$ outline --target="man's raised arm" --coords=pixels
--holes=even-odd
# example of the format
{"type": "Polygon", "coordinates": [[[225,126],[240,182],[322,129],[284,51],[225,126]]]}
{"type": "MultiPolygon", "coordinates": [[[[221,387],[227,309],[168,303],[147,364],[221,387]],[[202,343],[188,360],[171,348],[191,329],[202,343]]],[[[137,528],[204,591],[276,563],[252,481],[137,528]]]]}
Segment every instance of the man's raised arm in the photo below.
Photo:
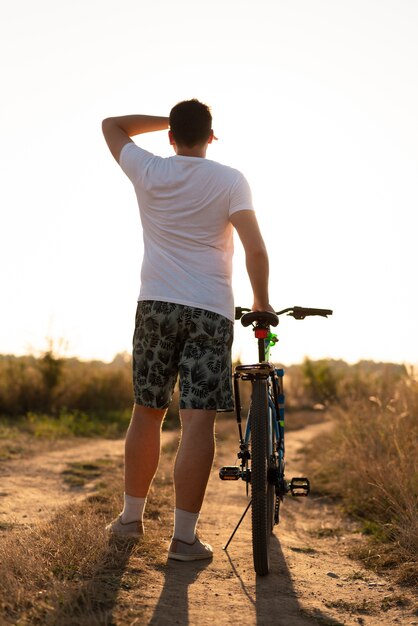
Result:
{"type": "Polygon", "coordinates": [[[246,267],[253,291],[254,297],[253,310],[274,311],[273,307],[269,303],[268,285],[269,271],[269,263],[267,251],[261,234],[259,228],[257,220],[254,212],[249,210],[242,210],[235,213],[230,217],[230,221],[236,229],[243,245],[246,257],[246,267]]]}
{"type": "Polygon", "coordinates": [[[109,149],[116,161],[119,162],[120,153],[124,145],[132,141],[131,137],[140,134],[168,129],[169,125],[169,118],[160,116],[138,115],[129,115],[125,116],[105,118],[102,123],[102,130],[109,149]]]}

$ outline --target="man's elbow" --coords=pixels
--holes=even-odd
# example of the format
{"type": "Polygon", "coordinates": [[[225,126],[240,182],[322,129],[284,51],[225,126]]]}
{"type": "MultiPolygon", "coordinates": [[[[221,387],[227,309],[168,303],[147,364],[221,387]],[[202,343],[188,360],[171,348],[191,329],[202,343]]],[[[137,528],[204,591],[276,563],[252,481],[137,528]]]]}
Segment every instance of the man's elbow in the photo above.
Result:
{"type": "Polygon", "coordinates": [[[254,264],[259,266],[264,265],[268,266],[269,262],[267,250],[263,244],[262,246],[254,247],[246,251],[246,257],[247,263],[254,264]]]}
{"type": "Polygon", "coordinates": [[[268,256],[267,251],[267,250],[263,241],[254,241],[251,245],[247,246],[246,253],[247,255],[256,257],[257,258],[261,258],[266,257],[268,256]]]}
{"type": "Polygon", "coordinates": [[[118,118],[113,117],[109,117],[102,120],[102,131],[105,136],[110,133],[113,132],[122,130],[118,122],[118,118]]]}
{"type": "Polygon", "coordinates": [[[105,133],[114,125],[113,118],[110,117],[108,118],[103,119],[102,124],[102,130],[103,134],[107,134],[105,133]]]}

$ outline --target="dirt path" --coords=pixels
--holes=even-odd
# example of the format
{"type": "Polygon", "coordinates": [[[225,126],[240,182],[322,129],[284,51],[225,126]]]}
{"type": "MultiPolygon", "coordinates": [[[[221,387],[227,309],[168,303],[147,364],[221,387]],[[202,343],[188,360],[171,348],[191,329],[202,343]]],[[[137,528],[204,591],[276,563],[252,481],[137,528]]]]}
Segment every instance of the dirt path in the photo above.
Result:
{"type": "MultiPolygon", "coordinates": [[[[408,594],[386,579],[379,578],[348,558],[347,553],[354,542],[362,540],[356,530],[340,517],[333,506],[322,499],[314,498],[287,499],[282,511],[282,521],[273,538],[271,572],[268,576],[262,578],[255,575],[252,564],[250,513],[245,519],[226,552],[222,549],[244,510],[246,503],[244,483],[219,481],[218,468],[225,464],[235,464],[236,442],[219,441],[217,456],[209,485],[200,525],[202,535],[215,548],[215,558],[211,564],[189,564],[169,562],[164,573],[157,577],[141,602],[142,616],[131,624],[188,624],[193,625],[232,624],[290,626],[305,626],[319,624],[331,626],[344,625],[386,626],[396,624],[407,625],[418,624],[418,619],[410,609],[397,605],[408,600],[408,594]]],[[[326,422],[287,434],[287,462],[290,475],[303,475],[301,450],[312,437],[330,426],[326,422]]]]}
{"type": "Polygon", "coordinates": [[[112,459],[123,455],[123,440],[94,439],[71,445],[67,448],[52,450],[27,458],[0,463],[0,523],[15,524],[31,524],[51,517],[62,506],[85,498],[94,488],[94,481],[84,485],[82,489],[76,491],[63,481],[63,472],[67,469],[69,464],[79,462],[87,463],[101,459],[112,459]]]}
{"type": "MultiPolygon", "coordinates": [[[[226,625],[243,622],[247,625],[311,626],[315,624],[352,626],[360,624],[369,626],[418,625],[418,617],[411,612],[411,594],[386,579],[379,578],[348,558],[347,553],[354,543],[362,540],[356,529],[340,518],[335,508],[321,498],[287,499],[282,511],[282,521],[272,540],[272,562],[270,575],[264,578],[256,577],[252,568],[250,515],[244,521],[226,553],[222,549],[245,507],[246,501],[244,483],[224,483],[218,479],[218,468],[222,465],[235,463],[236,439],[228,434],[232,425],[225,420],[219,423],[220,437],[217,454],[200,523],[201,535],[214,546],[215,556],[213,562],[191,563],[169,562],[161,568],[156,568],[147,580],[146,586],[139,589],[133,582],[129,589],[121,589],[114,607],[114,623],[120,626],[176,624],[198,626],[217,624],[226,625]],[[126,604],[130,607],[130,619],[126,621],[126,604]]],[[[0,522],[22,522],[42,520],[52,515],[60,506],[84,497],[94,488],[88,484],[76,494],[63,483],[63,469],[76,461],[88,462],[119,457],[123,454],[123,441],[95,440],[63,450],[52,451],[27,460],[3,463],[1,468],[0,522]]],[[[330,424],[324,423],[289,433],[287,437],[287,460],[289,476],[303,474],[301,449],[314,436],[330,424]]],[[[164,456],[159,471],[168,474],[172,469],[164,456]]],[[[173,439],[173,433],[164,433],[164,444],[173,439]]]]}

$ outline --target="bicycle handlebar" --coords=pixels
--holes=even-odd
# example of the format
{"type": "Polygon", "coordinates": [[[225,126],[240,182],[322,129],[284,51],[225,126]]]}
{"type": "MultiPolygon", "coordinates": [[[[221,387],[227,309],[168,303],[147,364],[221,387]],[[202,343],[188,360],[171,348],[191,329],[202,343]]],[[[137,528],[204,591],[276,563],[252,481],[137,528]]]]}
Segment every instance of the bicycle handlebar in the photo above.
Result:
{"type": "MultiPolygon", "coordinates": [[[[332,310],[327,309],[309,308],[297,306],[293,306],[282,310],[275,313],[271,312],[259,312],[264,314],[268,313],[272,316],[276,315],[277,317],[283,314],[286,314],[293,317],[298,320],[302,320],[309,316],[319,316],[326,317],[333,314],[332,310]]],[[[247,313],[252,313],[254,314],[248,317],[248,325],[257,319],[257,312],[252,312],[251,309],[243,307],[235,307],[235,319],[239,320],[247,313]]],[[[270,323],[275,326],[278,322],[278,318],[276,324],[270,323]]]]}

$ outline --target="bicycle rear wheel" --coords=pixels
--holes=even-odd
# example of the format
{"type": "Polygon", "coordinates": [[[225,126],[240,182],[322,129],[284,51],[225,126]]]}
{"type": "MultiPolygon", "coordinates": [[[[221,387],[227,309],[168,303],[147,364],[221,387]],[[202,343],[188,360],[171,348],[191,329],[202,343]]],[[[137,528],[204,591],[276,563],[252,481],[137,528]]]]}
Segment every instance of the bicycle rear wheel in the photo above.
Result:
{"type": "Polygon", "coordinates": [[[250,412],[251,438],[251,483],[252,505],[252,535],[254,570],[261,576],[268,574],[270,565],[269,552],[269,542],[273,526],[274,510],[274,485],[268,479],[268,471],[270,463],[269,448],[269,417],[267,380],[260,379],[253,382],[251,407],[250,412]]]}

